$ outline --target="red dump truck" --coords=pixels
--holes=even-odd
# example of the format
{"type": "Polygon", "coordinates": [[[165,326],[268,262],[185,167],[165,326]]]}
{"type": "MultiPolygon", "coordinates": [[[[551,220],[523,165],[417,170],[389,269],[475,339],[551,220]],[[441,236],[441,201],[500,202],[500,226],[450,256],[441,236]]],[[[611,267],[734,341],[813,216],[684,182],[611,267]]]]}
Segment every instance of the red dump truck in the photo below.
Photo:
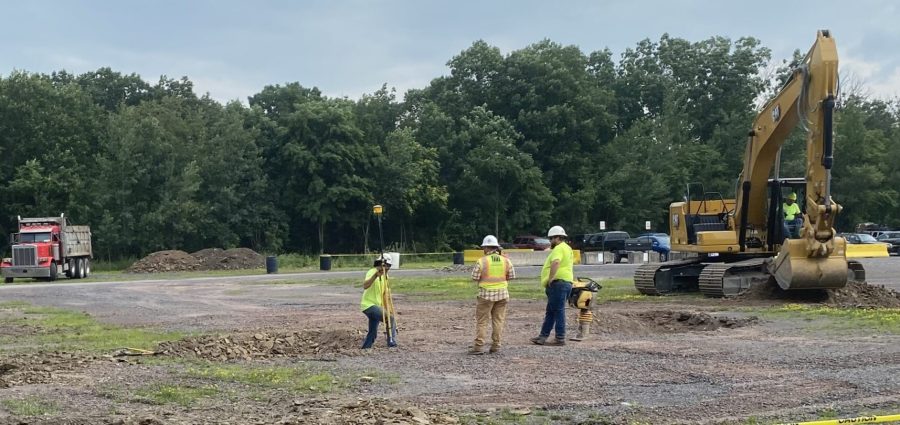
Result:
{"type": "Polygon", "coordinates": [[[5,282],[10,283],[16,278],[35,278],[53,281],[62,274],[68,277],[78,279],[88,277],[90,273],[90,263],[92,256],[91,234],[89,226],[81,226],[69,225],[64,214],[58,217],[18,218],[18,232],[10,235],[12,257],[3,259],[0,270],[5,282]]]}

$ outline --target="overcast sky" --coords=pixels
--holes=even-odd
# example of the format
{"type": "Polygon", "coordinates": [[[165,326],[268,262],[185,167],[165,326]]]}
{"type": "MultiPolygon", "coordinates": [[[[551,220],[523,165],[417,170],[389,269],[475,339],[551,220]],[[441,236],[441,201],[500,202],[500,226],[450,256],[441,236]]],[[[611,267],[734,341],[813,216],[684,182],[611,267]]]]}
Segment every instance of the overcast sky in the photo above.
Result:
{"type": "Polygon", "coordinates": [[[890,0],[742,1],[665,0],[661,1],[428,1],[238,1],[228,0],[168,1],[0,1],[0,75],[6,76],[14,70],[48,73],[59,69],[80,73],[107,66],[123,74],[136,73],[153,83],[162,75],[176,78],[187,75],[195,84],[195,90],[221,101],[245,99],[268,85],[295,81],[307,87],[317,86],[329,96],[360,97],[385,83],[401,92],[426,86],[432,78],[448,73],[447,61],[480,38],[507,53],[546,38],[564,44],[578,45],[585,53],[609,47],[618,59],[620,52],[645,38],[656,40],[664,33],[694,41],[720,35],[736,39],[746,35],[759,38],[778,60],[789,57],[795,48],[805,52],[815,39],[816,29],[830,28],[837,41],[842,73],[850,72],[865,83],[870,94],[882,97],[900,96],[900,5],[890,0]]]}

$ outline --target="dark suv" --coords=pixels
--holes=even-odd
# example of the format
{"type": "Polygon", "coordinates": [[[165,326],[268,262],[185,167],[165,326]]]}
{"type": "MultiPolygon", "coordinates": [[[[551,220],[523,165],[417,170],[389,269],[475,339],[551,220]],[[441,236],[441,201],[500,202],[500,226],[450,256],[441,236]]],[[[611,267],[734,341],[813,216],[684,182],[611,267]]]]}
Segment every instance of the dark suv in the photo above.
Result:
{"type": "Polygon", "coordinates": [[[894,255],[900,255],[900,231],[885,231],[875,239],[878,241],[890,244],[889,254],[894,255]]]}
{"type": "Polygon", "coordinates": [[[513,247],[519,249],[531,249],[539,251],[549,249],[550,247],[550,243],[549,239],[538,236],[528,235],[522,235],[515,238],[513,242],[513,247]]]}
{"type": "Polygon", "coordinates": [[[584,251],[602,251],[614,253],[614,262],[619,263],[623,257],[627,256],[625,241],[631,237],[628,233],[623,231],[611,231],[593,234],[585,244],[584,251]]]}

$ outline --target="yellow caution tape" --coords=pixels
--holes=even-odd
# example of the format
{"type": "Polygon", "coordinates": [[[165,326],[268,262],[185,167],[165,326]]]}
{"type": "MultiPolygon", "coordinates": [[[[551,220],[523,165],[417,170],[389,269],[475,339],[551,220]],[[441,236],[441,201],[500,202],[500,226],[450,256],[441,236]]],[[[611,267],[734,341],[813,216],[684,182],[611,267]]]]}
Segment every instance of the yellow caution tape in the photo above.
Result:
{"type": "Polygon", "coordinates": [[[780,425],[828,425],[851,424],[887,423],[890,422],[900,422],[900,414],[893,414],[895,415],[872,416],[866,416],[851,418],[838,419],[791,423],[779,424],[780,425]]]}

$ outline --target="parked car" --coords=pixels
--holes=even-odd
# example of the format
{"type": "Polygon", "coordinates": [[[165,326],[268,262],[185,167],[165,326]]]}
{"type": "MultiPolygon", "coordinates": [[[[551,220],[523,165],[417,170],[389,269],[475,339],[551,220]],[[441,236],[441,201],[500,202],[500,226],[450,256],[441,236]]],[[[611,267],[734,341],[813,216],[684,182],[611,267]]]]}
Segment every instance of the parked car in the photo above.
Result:
{"type": "Polygon", "coordinates": [[[874,237],[867,233],[848,233],[839,235],[845,238],[846,242],[850,244],[882,244],[887,245],[887,250],[889,254],[895,249],[892,244],[887,242],[879,241],[874,237]]]}
{"type": "Polygon", "coordinates": [[[630,239],[630,235],[626,232],[622,231],[608,231],[594,234],[585,244],[584,251],[602,251],[609,252],[614,254],[614,263],[620,263],[622,258],[627,257],[626,240],[630,239]]]}
{"type": "Polygon", "coordinates": [[[576,234],[569,238],[569,244],[572,249],[577,250],[584,250],[584,248],[587,243],[594,234],[590,233],[586,234],[576,234]]]}
{"type": "Polygon", "coordinates": [[[529,235],[516,236],[513,242],[513,247],[519,249],[531,249],[539,251],[549,249],[550,247],[550,240],[539,236],[529,235]]]}
{"type": "Polygon", "coordinates": [[[900,231],[886,231],[877,237],[876,240],[880,242],[889,243],[890,245],[888,250],[890,255],[900,255],[900,231]]]}
{"type": "Polygon", "coordinates": [[[643,234],[635,238],[628,239],[626,242],[626,250],[631,251],[653,251],[659,253],[661,261],[668,261],[668,257],[671,250],[670,240],[669,235],[662,233],[650,233],[646,234],[643,234]]]}

